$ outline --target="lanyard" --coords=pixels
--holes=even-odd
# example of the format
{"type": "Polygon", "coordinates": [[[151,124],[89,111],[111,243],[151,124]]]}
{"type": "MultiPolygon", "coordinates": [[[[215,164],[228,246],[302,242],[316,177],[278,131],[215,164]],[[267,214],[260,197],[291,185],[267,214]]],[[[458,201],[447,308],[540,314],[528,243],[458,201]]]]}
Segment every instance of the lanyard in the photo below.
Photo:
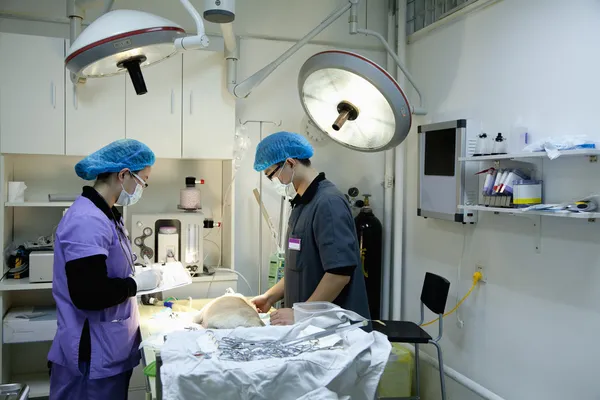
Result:
{"type": "Polygon", "coordinates": [[[131,251],[126,251],[121,236],[122,236],[127,240],[128,240],[122,228],[121,224],[117,221],[116,217],[113,212],[115,225],[120,246],[123,253],[130,267],[132,275],[135,275],[135,271],[134,264],[133,255],[131,251]],[[129,252],[129,257],[128,255],[129,252]]]}

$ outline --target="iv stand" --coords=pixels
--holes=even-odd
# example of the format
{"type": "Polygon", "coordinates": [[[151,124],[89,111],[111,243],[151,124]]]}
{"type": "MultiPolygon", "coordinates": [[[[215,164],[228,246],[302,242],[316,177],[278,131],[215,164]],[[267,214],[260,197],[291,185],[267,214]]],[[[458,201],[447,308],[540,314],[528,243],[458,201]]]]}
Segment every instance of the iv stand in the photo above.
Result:
{"type": "MultiPolygon", "coordinates": [[[[264,258],[262,242],[263,234],[262,210],[260,206],[259,207],[258,214],[259,222],[259,257],[258,280],[258,291],[259,295],[263,293],[262,285],[263,279],[264,258]]],[[[258,120],[247,120],[243,122],[240,120],[240,125],[243,126],[249,123],[259,123],[259,139],[262,140],[263,138],[263,124],[270,124],[276,126],[281,126],[282,121],[258,120]]],[[[259,204],[262,204],[263,183],[262,174],[259,173],[259,204]]]]}

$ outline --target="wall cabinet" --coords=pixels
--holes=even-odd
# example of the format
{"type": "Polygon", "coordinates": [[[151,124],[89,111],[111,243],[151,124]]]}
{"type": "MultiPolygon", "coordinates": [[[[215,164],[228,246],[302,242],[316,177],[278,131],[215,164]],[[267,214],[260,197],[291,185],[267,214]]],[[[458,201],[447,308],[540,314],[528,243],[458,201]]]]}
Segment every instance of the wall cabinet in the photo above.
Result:
{"type": "Polygon", "coordinates": [[[182,65],[182,54],[176,54],[168,59],[142,70],[148,91],[145,95],[137,95],[129,77],[126,77],[126,137],[138,140],[148,145],[155,153],[157,157],[166,158],[181,158],[181,131],[182,65]]]}
{"type": "Polygon", "coordinates": [[[12,34],[0,33],[0,151],[5,153],[44,154],[65,154],[65,125],[64,68],[65,46],[64,39],[12,34]]]}
{"type": "Polygon", "coordinates": [[[73,85],[69,73],[64,66],[65,49],[68,44],[64,39],[0,33],[0,142],[0,153],[64,155],[85,156],[118,139],[127,138],[137,139],[147,144],[159,158],[216,159],[232,159],[235,133],[235,99],[227,92],[225,60],[221,52],[197,50],[177,54],[155,65],[142,69],[148,92],[138,97],[127,74],[112,77],[88,79],[85,84],[73,85]]]}
{"type": "Polygon", "coordinates": [[[88,79],[86,83],[75,86],[70,79],[69,71],[65,69],[66,115],[66,155],[72,155],[85,156],[116,140],[125,138],[125,129],[126,125],[125,114],[125,86],[126,82],[125,75],[121,75],[99,79],[88,79]]]}
{"type": "Polygon", "coordinates": [[[228,92],[226,87],[225,62],[223,55],[217,52],[201,51],[189,51],[183,54],[183,107],[182,154],[183,158],[220,159],[231,159],[233,155],[235,128],[235,99],[228,92]]]}

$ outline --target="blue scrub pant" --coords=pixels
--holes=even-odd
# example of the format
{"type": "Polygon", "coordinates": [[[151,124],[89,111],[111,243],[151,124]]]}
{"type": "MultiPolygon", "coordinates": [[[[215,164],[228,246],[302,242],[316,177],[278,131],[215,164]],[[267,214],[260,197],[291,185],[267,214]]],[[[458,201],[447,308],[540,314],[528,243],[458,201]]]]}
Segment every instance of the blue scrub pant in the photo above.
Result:
{"type": "Polygon", "coordinates": [[[49,400],[127,400],[129,384],[133,370],[128,371],[115,376],[101,379],[89,379],[89,362],[83,362],[78,365],[82,375],[73,375],[66,367],[53,363],[51,367],[50,388],[49,400]]]}

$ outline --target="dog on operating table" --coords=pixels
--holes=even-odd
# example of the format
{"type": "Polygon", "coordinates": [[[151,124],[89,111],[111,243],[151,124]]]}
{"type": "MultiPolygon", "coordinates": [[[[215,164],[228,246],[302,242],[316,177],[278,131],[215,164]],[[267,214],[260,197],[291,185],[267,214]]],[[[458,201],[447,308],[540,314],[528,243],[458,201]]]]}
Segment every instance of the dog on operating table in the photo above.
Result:
{"type": "Polygon", "coordinates": [[[232,289],[228,289],[224,295],[213,300],[203,307],[195,317],[193,321],[207,329],[234,329],[240,327],[258,327],[266,325],[261,319],[255,306],[242,295],[233,291],[232,289]]]}

